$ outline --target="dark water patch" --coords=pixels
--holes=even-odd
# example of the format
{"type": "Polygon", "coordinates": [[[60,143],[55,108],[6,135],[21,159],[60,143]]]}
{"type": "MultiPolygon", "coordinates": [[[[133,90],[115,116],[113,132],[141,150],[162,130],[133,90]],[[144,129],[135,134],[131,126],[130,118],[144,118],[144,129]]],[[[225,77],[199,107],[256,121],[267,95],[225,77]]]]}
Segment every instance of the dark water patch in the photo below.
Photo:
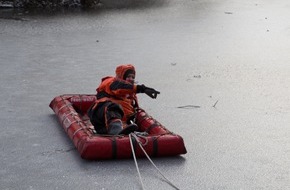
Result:
{"type": "MultiPolygon", "coordinates": [[[[32,20],[38,18],[45,18],[59,16],[64,17],[62,16],[81,15],[86,14],[87,16],[91,15],[92,16],[109,11],[121,10],[139,10],[151,8],[158,8],[164,6],[169,2],[166,0],[161,0],[157,1],[151,0],[121,0],[117,1],[113,0],[105,0],[99,1],[93,6],[85,6],[80,3],[70,4],[53,4],[42,6],[41,5],[37,6],[24,6],[20,3],[16,4],[18,5],[13,4],[14,8],[0,8],[0,19],[6,19],[18,21],[27,21],[32,20]]],[[[10,7],[12,6],[10,2],[10,7]]],[[[0,1],[0,3],[4,1],[0,1]]]]}
{"type": "Polygon", "coordinates": [[[132,9],[139,8],[137,9],[144,8],[156,7],[162,6],[169,2],[166,0],[110,0],[53,0],[49,1],[37,0],[10,0],[6,1],[0,0],[0,11],[5,8],[5,9],[10,8],[18,8],[27,10],[31,12],[33,11],[37,11],[41,10],[45,12],[58,12],[63,9],[67,9],[80,8],[87,10],[102,9],[132,9]]]}
{"type": "Polygon", "coordinates": [[[33,8],[34,9],[28,8],[16,8],[12,9],[0,9],[0,19],[4,19],[20,21],[29,21],[31,18],[36,17],[41,18],[39,17],[44,17],[57,16],[67,14],[73,14],[78,13],[82,11],[81,8],[57,8],[51,9],[33,8]]]}
{"type": "MultiPolygon", "coordinates": [[[[70,7],[81,6],[83,1],[89,1],[87,0],[52,0],[48,1],[38,0],[0,0],[0,8],[50,8],[48,9],[59,7],[70,7]]],[[[92,3],[97,0],[90,0],[91,2],[92,3]]]]}

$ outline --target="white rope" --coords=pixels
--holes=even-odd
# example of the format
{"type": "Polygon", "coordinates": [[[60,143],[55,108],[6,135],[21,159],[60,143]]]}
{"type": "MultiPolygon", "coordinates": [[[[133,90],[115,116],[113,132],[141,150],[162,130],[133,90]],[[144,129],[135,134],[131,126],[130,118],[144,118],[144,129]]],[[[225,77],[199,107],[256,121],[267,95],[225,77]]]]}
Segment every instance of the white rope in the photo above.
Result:
{"type": "MultiPolygon", "coordinates": [[[[129,133],[130,139],[130,141],[133,154],[135,162],[137,165],[137,163],[134,150],[133,151],[133,146],[131,138],[132,135],[135,138],[139,145],[142,150],[146,156],[147,158],[159,173],[167,182],[167,183],[173,187],[177,190],[181,190],[173,184],[170,180],[166,178],[154,163],[148,155],[143,147],[141,142],[139,140],[137,135],[133,133],[131,133],[130,135],[129,133]]],[[[141,177],[138,166],[136,165],[139,175],[142,186],[143,188],[143,185],[141,177]]]]}
{"type": "Polygon", "coordinates": [[[133,146],[131,134],[129,134],[130,143],[134,159],[136,168],[138,173],[140,182],[142,187],[142,190],[145,190],[144,185],[142,181],[141,175],[139,169],[137,161],[135,154],[134,147],[133,146]]]}

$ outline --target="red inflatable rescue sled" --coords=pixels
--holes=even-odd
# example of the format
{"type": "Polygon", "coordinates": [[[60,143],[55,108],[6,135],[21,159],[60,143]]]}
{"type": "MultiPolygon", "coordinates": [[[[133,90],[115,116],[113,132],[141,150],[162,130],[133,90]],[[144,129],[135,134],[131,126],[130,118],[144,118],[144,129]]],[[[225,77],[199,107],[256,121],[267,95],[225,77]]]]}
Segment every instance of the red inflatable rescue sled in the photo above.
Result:
{"type": "MultiPolygon", "coordinates": [[[[87,111],[96,99],[96,95],[80,95],[72,94],[70,95],[63,95],[55,97],[51,102],[50,106],[57,116],[60,123],[69,137],[73,142],[83,159],[95,160],[112,159],[119,159],[130,158],[132,157],[132,153],[129,135],[106,135],[96,134],[92,125],[87,115],[87,111]]],[[[182,137],[171,132],[150,116],[142,109],[138,109],[136,119],[136,123],[139,127],[140,132],[146,132],[145,135],[137,135],[140,142],[148,155],[154,157],[173,156],[187,153],[182,137]]],[[[143,157],[146,155],[137,144],[136,140],[133,140],[136,157],[143,157]]]]}

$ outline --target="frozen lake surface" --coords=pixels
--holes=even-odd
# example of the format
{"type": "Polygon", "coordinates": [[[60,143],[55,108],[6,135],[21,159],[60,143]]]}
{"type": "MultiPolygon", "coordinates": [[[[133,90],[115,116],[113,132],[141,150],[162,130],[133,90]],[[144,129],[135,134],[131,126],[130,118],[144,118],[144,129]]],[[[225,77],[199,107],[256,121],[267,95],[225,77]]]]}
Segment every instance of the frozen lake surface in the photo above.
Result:
{"type": "MultiPolygon", "coordinates": [[[[159,168],[175,185],[184,190],[203,189],[227,190],[240,189],[290,189],[290,126],[290,21],[290,2],[285,0],[276,1],[268,0],[249,1],[225,0],[218,1],[206,0],[120,1],[116,3],[104,0],[104,6],[90,11],[77,10],[60,12],[56,14],[19,13],[11,14],[11,10],[0,10],[0,97],[2,101],[0,108],[1,129],[0,138],[0,189],[95,189],[99,190],[142,189],[133,160],[88,161],[81,159],[73,144],[59,124],[53,112],[48,106],[53,97],[63,94],[93,94],[103,76],[114,75],[115,66],[122,63],[131,63],[136,65],[138,82],[159,89],[161,94],[155,101],[144,95],[139,95],[140,105],[150,114],[170,130],[183,136],[188,153],[179,157],[157,158],[152,159],[159,168]]],[[[140,170],[146,189],[173,189],[162,178],[146,159],[138,159],[140,170]]]]}

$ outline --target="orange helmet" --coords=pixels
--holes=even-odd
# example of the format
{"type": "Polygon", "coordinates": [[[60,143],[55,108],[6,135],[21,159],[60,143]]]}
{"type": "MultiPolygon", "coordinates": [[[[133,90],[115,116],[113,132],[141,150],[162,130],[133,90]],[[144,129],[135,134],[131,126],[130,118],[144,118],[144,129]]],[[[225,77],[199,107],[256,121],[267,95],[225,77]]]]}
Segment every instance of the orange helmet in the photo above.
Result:
{"type": "Polygon", "coordinates": [[[116,71],[116,77],[120,79],[123,79],[124,80],[129,73],[133,73],[134,74],[136,73],[135,68],[134,66],[130,64],[125,64],[127,65],[121,65],[117,66],[116,71]]]}

